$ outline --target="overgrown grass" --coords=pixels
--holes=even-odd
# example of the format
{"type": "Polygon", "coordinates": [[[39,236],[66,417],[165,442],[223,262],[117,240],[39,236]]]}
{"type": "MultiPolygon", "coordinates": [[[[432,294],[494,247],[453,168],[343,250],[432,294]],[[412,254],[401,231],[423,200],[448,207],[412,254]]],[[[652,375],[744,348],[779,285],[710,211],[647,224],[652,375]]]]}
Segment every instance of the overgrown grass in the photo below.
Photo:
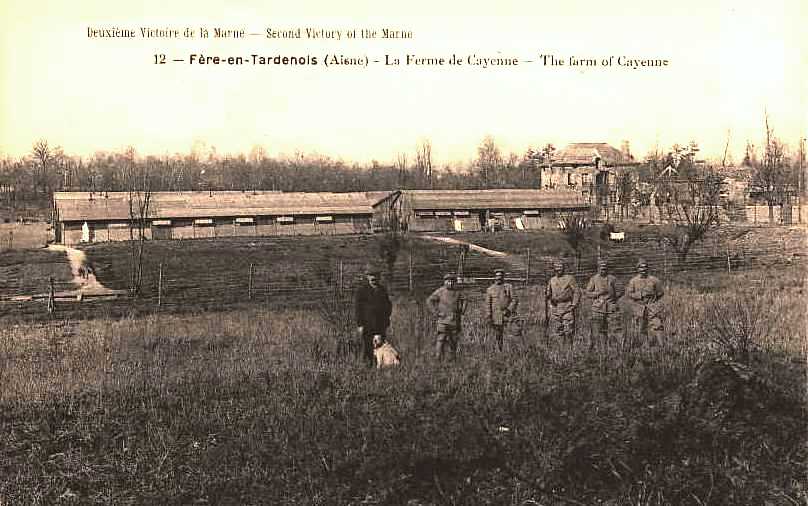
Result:
{"type": "Polygon", "coordinates": [[[262,311],[258,309],[190,315],[152,315],[133,319],[85,321],[72,328],[49,325],[7,328],[0,339],[0,504],[508,504],[804,504],[806,497],[805,303],[797,291],[761,288],[755,295],[760,305],[731,304],[742,299],[742,275],[717,294],[674,285],[668,297],[667,338],[661,346],[590,345],[584,310],[573,346],[546,339],[540,324],[541,298],[529,290],[523,297],[526,332],[508,337],[508,353],[496,354],[476,304],[468,311],[459,361],[440,365],[431,361],[432,322],[415,300],[397,299],[391,337],[405,358],[398,370],[374,371],[334,352],[341,331],[313,310],[262,311]],[[757,318],[760,329],[745,361],[714,333],[721,328],[712,316],[717,309],[757,318]]]}

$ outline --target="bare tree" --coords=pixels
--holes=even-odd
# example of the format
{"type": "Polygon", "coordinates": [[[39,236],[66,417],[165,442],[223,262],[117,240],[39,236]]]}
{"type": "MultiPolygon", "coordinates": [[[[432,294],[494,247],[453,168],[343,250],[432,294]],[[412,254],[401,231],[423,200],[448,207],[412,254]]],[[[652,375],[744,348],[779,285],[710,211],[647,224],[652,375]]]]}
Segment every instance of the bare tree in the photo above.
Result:
{"type": "Polygon", "coordinates": [[[477,157],[475,164],[480,179],[481,187],[486,188],[490,187],[493,181],[497,179],[499,171],[503,164],[503,159],[500,151],[493,137],[487,134],[477,149],[477,157]]]}
{"type": "Polygon", "coordinates": [[[427,183],[430,188],[433,186],[433,175],[432,144],[429,139],[423,139],[418,144],[416,148],[416,167],[419,174],[427,183]]]}
{"type": "Polygon", "coordinates": [[[674,250],[680,263],[684,262],[693,246],[704,239],[708,234],[709,230],[717,225],[719,221],[721,177],[711,173],[702,178],[692,176],[685,180],[669,184],[670,200],[664,205],[669,221],[668,225],[662,228],[662,240],[674,250]]]}
{"type": "Polygon", "coordinates": [[[770,224],[774,224],[774,206],[783,205],[786,198],[786,190],[788,179],[787,164],[784,145],[775,135],[768,121],[768,113],[764,115],[765,132],[765,146],[762,160],[756,160],[753,153],[749,160],[753,169],[752,178],[752,186],[759,190],[768,207],[770,224]]]}
{"type": "Polygon", "coordinates": [[[406,153],[402,152],[398,153],[395,164],[395,167],[397,171],[397,183],[399,188],[404,187],[407,181],[407,169],[408,171],[407,162],[407,157],[406,153]]]}
{"type": "Polygon", "coordinates": [[[31,153],[34,159],[36,166],[37,177],[35,177],[39,184],[43,196],[49,195],[53,186],[51,181],[54,175],[52,172],[53,167],[59,165],[64,156],[60,147],[51,147],[46,139],[39,139],[33,146],[31,153]]]}
{"type": "Polygon", "coordinates": [[[590,220],[583,214],[579,212],[571,212],[561,213],[558,225],[567,243],[573,250],[575,254],[576,264],[576,272],[578,271],[580,262],[581,249],[586,237],[587,231],[590,227],[590,220]]]}
{"type": "Polygon", "coordinates": [[[635,182],[630,172],[626,171],[623,171],[616,174],[616,183],[618,204],[620,207],[620,216],[621,220],[625,218],[631,205],[635,191],[635,182]]]}
{"type": "Polygon", "coordinates": [[[143,263],[145,252],[146,229],[150,229],[151,181],[149,163],[138,163],[135,159],[135,150],[130,147],[125,151],[126,164],[123,168],[123,179],[127,189],[127,200],[129,209],[130,259],[130,278],[129,291],[132,296],[138,296],[141,292],[143,280],[143,263]]]}

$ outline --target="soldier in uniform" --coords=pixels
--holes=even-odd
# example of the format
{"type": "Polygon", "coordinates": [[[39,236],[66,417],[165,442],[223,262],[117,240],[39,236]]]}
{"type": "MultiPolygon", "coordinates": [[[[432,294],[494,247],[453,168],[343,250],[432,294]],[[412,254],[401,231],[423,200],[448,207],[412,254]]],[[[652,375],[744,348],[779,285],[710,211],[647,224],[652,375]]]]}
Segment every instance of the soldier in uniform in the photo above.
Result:
{"type": "Polygon", "coordinates": [[[495,335],[498,350],[503,351],[503,342],[504,330],[508,323],[508,319],[515,313],[518,303],[517,297],[513,293],[512,285],[505,283],[505,272],[499,268],[495,273],[494,283],[487,288],[485,307],[487,323],[493,328],[495,335]]]}
{"type": "Polygon", "coordinates": [[[545,302],[549,310],[549,322],[553,337],[562,338],[572,341],[575,331],[575,314],[580,298],[580,292],[575,279],[572,275],[565,274],[565,267],[563,262],[559,260],[554,263],[554,274],[548,282],[545,295],[545,302]]]}
{"type": "Polygon", "coordinates": [[[665,293],[658,278],[648,275],[648,265],[642,258],[637,265],[638,274],[630,280],[626,287],[626,294],[632,303],[633,311],[633,320],[635,335],[654,338],[656,345],[660,343],[664,329],[662,319],[662,307],[660,300],[665,293]]]}
{"type": "Polygon", "coordinates": [[[437,337],[435,351],[435,358],[439,361],[443,360],[447,345],[450,351],[453,360],[456,356],[458,340],[461,329],[461,323],[462,315],[465,309],[465,301],[461,292],[456,286],[455,276],[447,273],[444,277],[444,285],[433,292],[427,299],[427,306],[437,318],[437,337]]]}
{"type": "Polygon", "coordinates": [[[599,337],[601,343],[608,343],[611,337],[613,342],[620,342],[622,338],[622,315],[618,303],[616,280],[614,276],[608,274],[608,263],[601,259],[598,263],[598,273],[591,277],[585,290],[587,296],[592,299],[591,327],[592,334],[590,348],[594,347],[595,337],[599,337]]]}
{"type": "Polygon", "coordinates": [[[379,282],[379,269],[369,265],[365,272],[366,283],[363,283],[356,289],[354,299],[355,319],[357,327],[357,331],[360,341],[360,350],[361,356],[368,364],[373,365],[374,359],[372,337],[378,334],[386,337],[392,311],[392,304],[385,288],[379,282]]]}

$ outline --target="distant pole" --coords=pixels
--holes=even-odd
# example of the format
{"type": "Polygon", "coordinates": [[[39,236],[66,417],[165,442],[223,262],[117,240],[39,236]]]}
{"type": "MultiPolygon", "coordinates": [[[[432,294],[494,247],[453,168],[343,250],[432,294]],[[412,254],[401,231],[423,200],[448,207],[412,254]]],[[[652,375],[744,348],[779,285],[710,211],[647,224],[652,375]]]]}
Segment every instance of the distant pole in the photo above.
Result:
{"type": "Polygon", "coordinates": [[[254,264],[250,263],[249,267],[248,288],[248,300],[252,300],[253,298],[253,286],[254,268],[254,264]]]}
{"type": "Polygon", "coordinates": [[[531,252],[530,248],[527,248],[527,261],[525,279],[525,285],[528,285],[530,280],[530,276],[531,256],[531,252]]]}
{"type": "Polygon", "coordinates": [[[158,266],[158,293],[157,306],[160,307],[162,303],[162,295],[163,273],[163,265],[161,261],[158,266]]]}
{"type": "Polygon", "coordinates": [[[727,246],[727,272],[730,273],[731,273],[731,264],[730,247],[728,243],[727,246]]]}
{"type": "Polygon", "coordinates": [[[410,251],[408,261],[408,288],[409,292],[413,292],[414,287],[413,280],[413,260],[412,251],[410,251]]]}
{"type": "Polygon", "coordinates": [[[9,239],[8,244],[9,244],[8,248],[9,250],[13,249],[13,231],[9,231],[9,239]]]}
{"type": "Polygon", "coordinates": [[[55,294],[54,283],[54,279],[51,275],[49,278],[49,294],[47,306],[47,311],[50,315],[55,311],[55,294]]]}
{"type": "Polygon", "coordinates": [[[337,290],[337,294],[341,296],[342,295],[343,285],[344,269],[344,265],[342,260],[340,260],[338,264],[338,271],[337,284],[338,282],[337,290]]]}

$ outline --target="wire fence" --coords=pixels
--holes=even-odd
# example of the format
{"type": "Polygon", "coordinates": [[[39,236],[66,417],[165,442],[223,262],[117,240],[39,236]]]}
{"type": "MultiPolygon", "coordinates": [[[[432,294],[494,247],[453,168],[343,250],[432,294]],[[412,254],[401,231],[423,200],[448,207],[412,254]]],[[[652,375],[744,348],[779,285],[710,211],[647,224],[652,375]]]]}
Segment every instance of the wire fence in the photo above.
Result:
{"type": "MultiPolygon", "coordinates": [[[[269,309],[318,307],[332,313],[342,311],[338,306],[350,306],[354,288],[362,282],[367,259],[308,260],[304,258],[291,258],[269,262],[237,262],[235,258],[230,264],[195,268],[191,257],[178,255],[144,267],[141,287],[137,295],[121,290],[129,285],[125,270],[99,281],[120,289],[116,294],[77,291],[75,281],[54,275],[56,270],[66,270],[66,260],[41,261],[36,272],[12,271],[1,291],[0,316],[26,319],[59,318],[91,318],[95,316],[118,316],[138,312],[191,312],[254,306],[269,309]]],[[[573,273],[582,287],[596,271],[599,258],[607,259],[621,290],[635,273],[637,260],[641,257],[650,265],[652,273],[666,284],[679,282],[687,277],[700,279],[714,274],[748,271],[784,264],[805,264],[804,240],[801,234],[798,240],[759,236],[729,240],[716,237],[695,245],[685,258],[681,258],[664,243],[655,238],[639,237],[605,245],[565,259],[568,272],[573,273]]],[[[430,251],[429,256],[414,250],[400,251],[394,262],[382,263],[382,280],[393,298],[420,302],[442,284],[443,273],[451,272],[457,276],[471,304],[481,305],[484,289],[492,282],[494,269],[501,268],[507,272],[505,279],[517,288],[544,285],[552,274],[552,266],[557,257],[544,255],[534,247],[504,256],[492,256],[478,252],[465,245],[447,245],[430,251]]]]}

